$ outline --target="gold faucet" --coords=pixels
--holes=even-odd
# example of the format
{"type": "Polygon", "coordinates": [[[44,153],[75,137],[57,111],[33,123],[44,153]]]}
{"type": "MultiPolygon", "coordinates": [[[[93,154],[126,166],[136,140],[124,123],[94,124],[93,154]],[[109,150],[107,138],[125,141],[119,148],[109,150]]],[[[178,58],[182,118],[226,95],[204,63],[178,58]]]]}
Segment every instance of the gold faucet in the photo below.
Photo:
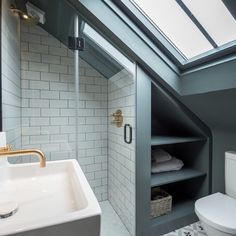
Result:
{"type": "Polygon", "coordinates": [[[40,163],[40,167],[42,168],[46,167],[46,159],[44,154],[41,150],[35,149],[16,150],[12,150],[10,145],[8,145],[5,147],[0,148],[0,158],[5,157],[14,157],[19,156],[36,155],[39,159],[40,163]]]}

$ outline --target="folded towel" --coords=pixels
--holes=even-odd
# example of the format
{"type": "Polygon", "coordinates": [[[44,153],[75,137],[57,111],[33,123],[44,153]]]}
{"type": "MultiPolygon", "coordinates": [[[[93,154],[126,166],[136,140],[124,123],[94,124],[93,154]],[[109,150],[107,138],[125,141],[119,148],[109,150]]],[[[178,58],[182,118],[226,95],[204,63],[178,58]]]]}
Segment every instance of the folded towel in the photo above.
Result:
{"type": "Polygon", "coordinates": [[[174,157],[172,157],[172,159],[168,161],[159,163],[153,162],[152,165],[151,172],[153,173],[157,173],[171,171],[180,170],[184,165],[184,163],[180,160],[174,157]]]}
{"type": "Polygon", "coordinates": [[[152,153],[152,160],[156,162],[157,163],[165,162],[166,161],[170,161],[172,158],[172,156],[167,152],[161,149],[156,149],[158,150],[153,150],[152,153]]]}

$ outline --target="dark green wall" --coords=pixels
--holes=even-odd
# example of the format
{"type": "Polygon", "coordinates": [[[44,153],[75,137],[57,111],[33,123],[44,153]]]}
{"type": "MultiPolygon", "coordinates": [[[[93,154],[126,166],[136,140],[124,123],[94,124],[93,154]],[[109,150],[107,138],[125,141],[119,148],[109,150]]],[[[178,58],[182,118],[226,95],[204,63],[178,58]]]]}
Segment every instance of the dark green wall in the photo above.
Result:
{"type": "Polygon", "coordinates": [[[194,94],[205,93],[214,91],[218,91],[226,89],[236,88],[236,55],[232,55],[227,58],[223,59],[208,67],[190,73],[184,74],[180,76],[181,84],[181,95],[189,95],[194,94]]]}
{"type": "MultiPolygon", "coordinates": [[[[224,191],[224,156],[226,151],[232,150],[236,150],[236,89],[231,89],[227,90],[224,90],[213,92],[184,96],[181,98],[182,102],[198,116],[211,130],[213,139],[212,162],[212,182],[213,192],[224,191]]],[[[204,75],[204,73],[202,79],[207,78],[208,74],[204,75]]],[[[236,72],[236,68],[233,70],[232,68],[232,72],[236,72]]]]}

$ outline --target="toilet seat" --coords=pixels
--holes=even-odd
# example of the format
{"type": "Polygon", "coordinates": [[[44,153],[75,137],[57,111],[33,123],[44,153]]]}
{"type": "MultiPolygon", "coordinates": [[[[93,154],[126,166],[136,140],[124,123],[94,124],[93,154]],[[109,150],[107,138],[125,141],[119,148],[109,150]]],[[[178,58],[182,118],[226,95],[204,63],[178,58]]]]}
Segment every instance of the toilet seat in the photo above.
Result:
{"type": "Polygon", "coordinates": [[[224,194],[220,193],[216,193],[200,199],[196,201],[195,206],[195,211],[198,216],[200,220],[204,221],[211,226],[219,230],[220,231],[236,235],[236,199],[234,199],[224,194]]]}

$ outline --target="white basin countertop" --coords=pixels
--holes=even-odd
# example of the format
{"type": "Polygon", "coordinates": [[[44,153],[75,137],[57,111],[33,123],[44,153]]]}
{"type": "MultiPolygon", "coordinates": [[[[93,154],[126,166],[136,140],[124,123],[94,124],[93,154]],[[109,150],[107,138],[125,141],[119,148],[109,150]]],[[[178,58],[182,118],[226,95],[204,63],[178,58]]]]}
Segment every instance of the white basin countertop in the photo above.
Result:
{"type": "Polygon", "coordinates": [[[64,223],[98,215],[101,215],[101,210],[97,201],[79,165],[76,160],[67,160],[61,161],[47,162],[46,168],[40,168],[38,163],[29,164],[9,165],[1,167],[0,172],[0,203],[11,201],[18,203],[18,210],[13,216],[4,219],[0,219],[0,235],[7,235],[26,231],[53,225],[64,223]]]}

